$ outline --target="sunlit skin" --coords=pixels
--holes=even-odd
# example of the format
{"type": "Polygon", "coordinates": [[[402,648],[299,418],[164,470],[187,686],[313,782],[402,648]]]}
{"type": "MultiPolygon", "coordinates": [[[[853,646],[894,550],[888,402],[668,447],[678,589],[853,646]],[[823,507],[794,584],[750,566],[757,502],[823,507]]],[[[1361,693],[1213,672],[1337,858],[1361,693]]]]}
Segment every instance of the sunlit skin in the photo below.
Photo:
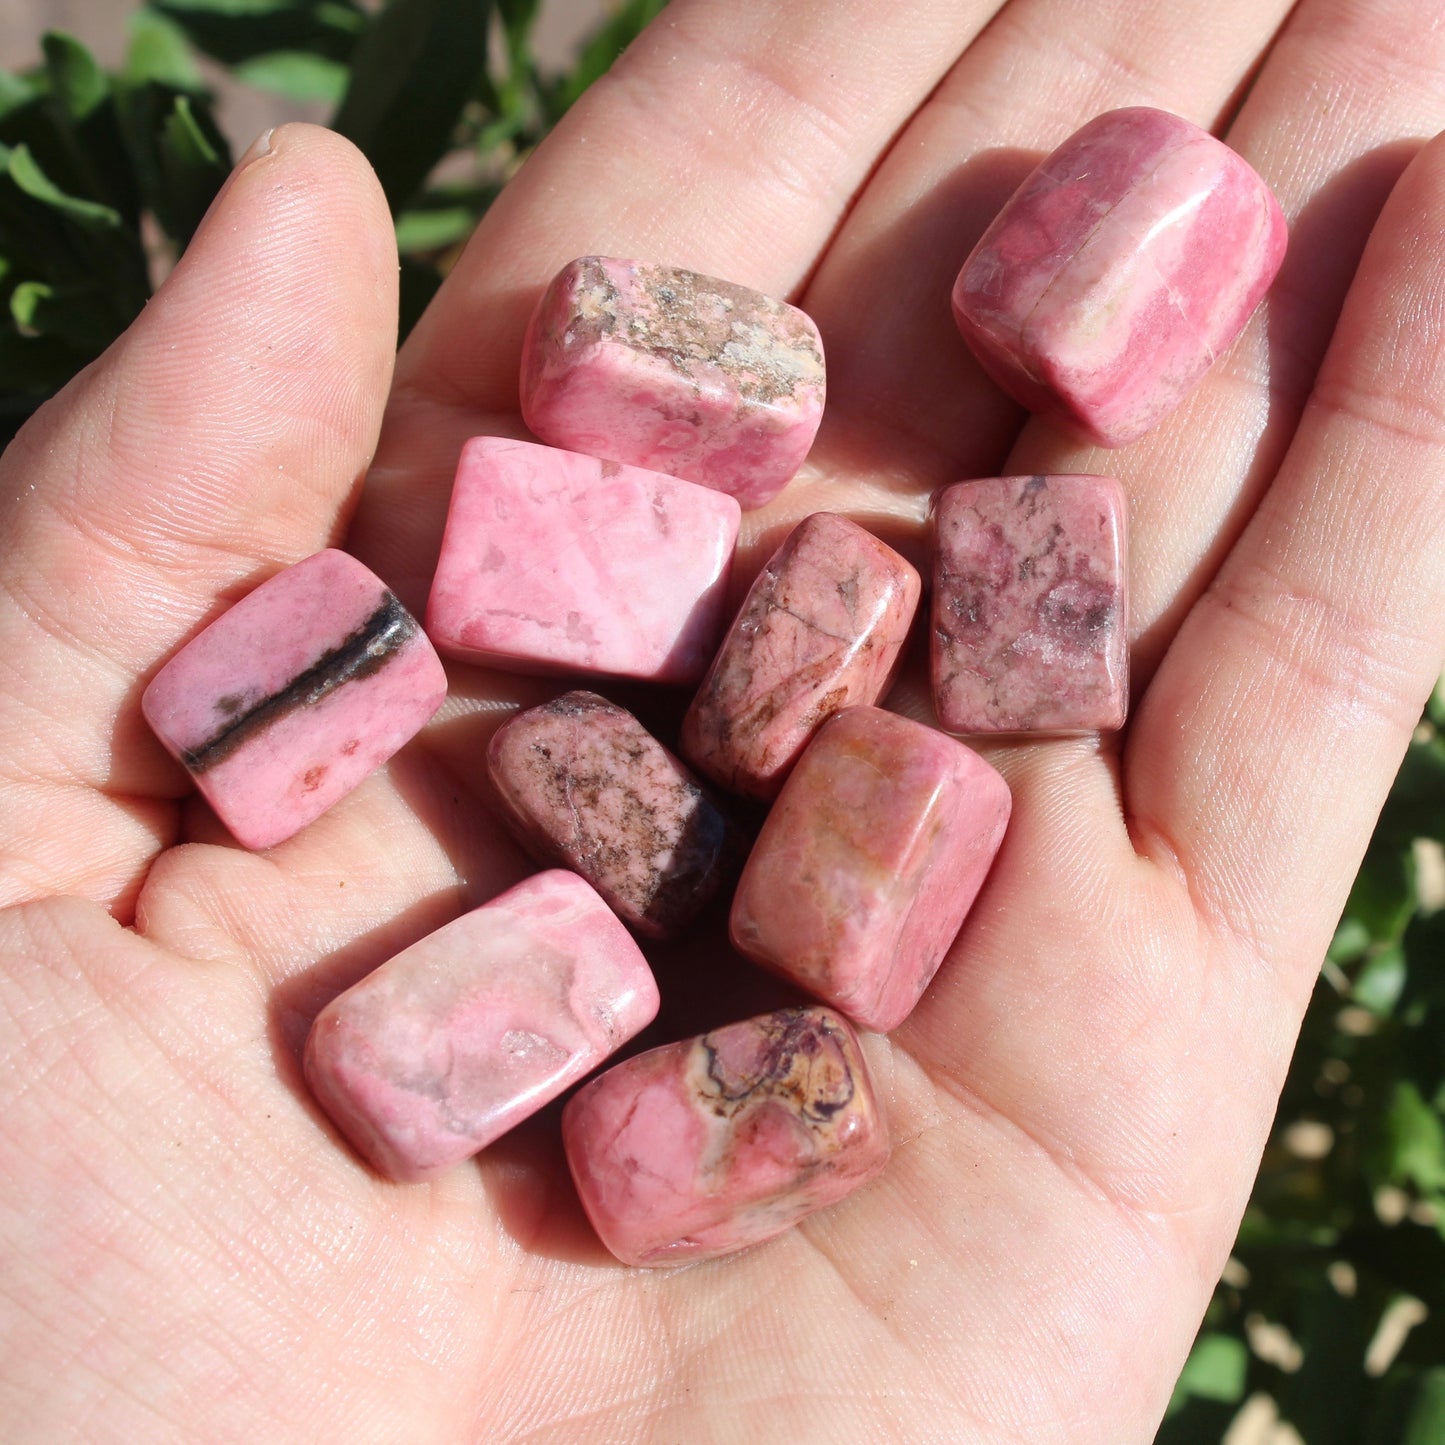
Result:
{"type": "MultiPolygon", "coordinates": [[[[1148,1442],[1233,1240],[1312,983],[1374,819],[1441,661],[1445,600],[1445,146],[1445,29],[1436,0],[1299,1],[1203,0],[679,0],[573,112],[498,202],[400,356],[394,357],[396,254],[381,194],[358,155],[326,132],[287,126],[233,179],[177,270],[122,341],[38,417],[0,462],[0,854],[7,911],[0,919],[0,1416],[17,1438],[545,1442],[722,1440],[1148,1442]],[[1118,475],[1131,519],[1133,714],[1123,736],[991,745],[1015,806],[997,867],[923,1004],[893,1036],[865,1041],[895,1140],[888,1170],[850,1199],[753,1253],[673,1271],[627,1271],[600,1249],[562,1171],[554,1112],[431,1184],[385,1184],[350,1153],[307,1097],[297,1061],[309,1019],[348,982],[527,871],[487,807],[481,760],[496,721],[561,685],[456,667],[450,703],[414,744],[329,814],[267,855],[236,849],[144,726],[137,703],[144,680],[206,621],[278,568],[342,540],[417,609],[424,603],[460,442],[483,431],[518,433],[516,371],[528,310],[562,263],[590,253],[656,258],[798,301],[818,320],[829,359],[829,413],[805,474],[744,525],[739,587],[800,515],[837,509],[918,560],[929,493],[962,477],[1070,472],[1118,475]],[[1274,189],[1292,226],[1291,254],[1263,310],[1182,409],[1137,445],[1104,455],[1025,418],[984,379],[956,335],[947,298],[960,261],[1033,161],[1094,113],[1141,102],[1220,128],[1274,189]]],[[[750,1013],[769,985],[698,940],[655,955],[673,1038],[750,1013]]],[[[923,712],[915,671],[894,706],[923,712]]]]}

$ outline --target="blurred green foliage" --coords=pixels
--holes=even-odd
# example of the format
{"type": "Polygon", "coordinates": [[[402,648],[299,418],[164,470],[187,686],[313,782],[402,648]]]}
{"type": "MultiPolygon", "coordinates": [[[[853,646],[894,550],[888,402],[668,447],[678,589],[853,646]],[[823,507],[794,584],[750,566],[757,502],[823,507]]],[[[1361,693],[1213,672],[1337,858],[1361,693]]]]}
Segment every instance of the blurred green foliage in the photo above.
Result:
{"type": "Polygon", "coordinates": [[[131,17],[128,53],[119,71],[106,72],[76,38],[54,32],[43,37],[41,62],[23,74],[0,73],[0,446],[45,399],[109,345],[147,301],[154,276],[185,246],[232,163],[198,55],[245,85],[330,108],[329,124],[358,144],[377,170],[394,214],[402,257],[402,335],[434,294],[446,264],[517,164],[666,1],[618,0],[562,76],[541,70],[531,45],[540,0],[392,0],[366,8],[355,0],[151,0],[131,17]]]}
{"type": "MultiPolygon", "coordinates": [[[[448,261],[517,164],[666,1],[621,0],[562,75],[543,74],[531,47],[539,0],[393,0],[371,9],[350,0],[152,0],[132,17],[128,54],[119,72],[105,72],[75,38],[50,33],[34,70],[0,76],[0,444],[50,394],[105,348],[145,304],[156,267],[184,247],[232,163],[197,56],[202,54],[244,84],[330,108],[331,124],[358,144],[374,164],[393,210],[403,267],[402,335],[433,294],[448,261]]],[[[1236,1248],[1158,1436],[1159,1445],[1215,1445],[1249,1402],[1288,1423],[1308,1445],[1445,1445],[1445,691],[1431,702],[1383,815],[1316,989],[1264,1163],[1236,1248]]]]}
{"type": "Polygon", "coordinates": [[[1224,1282],[1220,1283],[1156,1445],[1217,1445],[1248,1401],[1255,1418],[1274,1415],[1310,1445],[1445,1445],[1445,688],[1443,684],[1428,706],[1381,818],[1316,987],[1257,1183],[1224,1282]]]}

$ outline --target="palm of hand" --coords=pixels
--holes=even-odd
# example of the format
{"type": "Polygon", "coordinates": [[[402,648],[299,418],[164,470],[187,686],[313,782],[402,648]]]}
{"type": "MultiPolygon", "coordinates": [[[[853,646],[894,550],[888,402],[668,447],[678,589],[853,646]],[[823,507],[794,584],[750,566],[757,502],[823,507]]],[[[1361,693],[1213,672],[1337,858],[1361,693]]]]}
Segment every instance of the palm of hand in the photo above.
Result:
{"type": "MultiPolygon", "coordinates": [[[[1139,700],[1123,751],[1082,740],[998,749],[1016,807],[1004,853],[952,957],[913,1019],[869,1051],[890,1108],[896,1157],[877,1184],[774,1244],[732,1260],[659,1275],[617,1268],[590,1239],[545,1126],[523,1132],[433,1186],[377,1182],[321,1127],[300,1083],[295,1051],[311,1014],[343,984],[524,871],[478,801],[480,741],[502,702],[544,695],[537,683],[459,671],[446,712],[387,773],[266,858],[230,848],[139,722],[137,679],[259,575],[338,536],[371,451],[388,385],[394,258],[384,209],[354,155],[325,134],[291,129],[236,179],[178,272],[126,341],[30,429],[5,459],[4,638],[17,667],[6,704],[5,913],[0,1062],[13,1085],[0,1161],[8,1394],[24,1420],[97,1437],[653,1440],[812,1438],[1147,1440],[1234,1234],[1317,961],[1438,658],[1445,423],[1426,400],[1444,379],[1438,337],[1445,273],[1419,245],[1445,214],[1445,150],[1430,147],[1395,193],[1345,300],[1363,240],[1416,135],[1445,123],[1427,0],[1397,0],[1369,31],[1323,0],[1301,6],[1230,135],[1297,217],[1295,253],[1267,310],[1177,418],[1126,454],[1092,455],[1017,418],[962,356],[944,301],[957,262],[1035,150],[1111,104],[1150,102],[1215,121],[1289,7],[1285,4],[1034,6],[957,5],[921,0],[906,28],[851,0],[825,7],[676,0],[659,27],[589,98],[499,203],[405,352],[349,545],[419,607],[435,554],[453,457],[464,436],[519,426],[510,414],[521,323],[539,284],[572,254],[645,254],[804,298],[830,345],[830,417],[808,473],[748,524],[743,575],[796,516],[844,510],[911,547],[934,486],[1000,470],[1115,470],[1131,494],[1139,700]]],[[[688,955],[662,967],[700,979],[702,1024],[747,1012],[735,966],[688,955]]]]}

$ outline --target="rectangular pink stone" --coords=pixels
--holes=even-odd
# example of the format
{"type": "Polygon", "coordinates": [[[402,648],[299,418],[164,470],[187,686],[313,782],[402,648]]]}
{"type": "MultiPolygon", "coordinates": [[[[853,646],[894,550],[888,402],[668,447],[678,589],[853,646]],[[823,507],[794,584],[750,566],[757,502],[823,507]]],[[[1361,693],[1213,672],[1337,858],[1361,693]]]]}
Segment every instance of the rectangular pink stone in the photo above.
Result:
{"type": "Polygon", "coordinates": [[[657,473],[526,442],[484,437],[468,440],[461,455],[427,614],[427,630],[444,655],[512,670],[536,672],[573,671],[685,684],[696,681],[706,666],[724,622],[727,580],[740,520],[738,504],[723,494],[657,473]]]}
{"type": "Polygon", "coordinates": [[[525,339],[521,373],[521,407],[528,427],[549,444],[677,476],[729,494],[748,510],[763,505],[791,479],[810,449],[823,412],[825,381],[821,340],[811,319],[796,308],[747,288],[677,268],[592,256],[573,261],[553,280],[539,301],[525,339]]]}
{"type": "Polygon", "coordinates": [[[377,769],[422,727],[446,697],[446,678],[440,660],[417,623],[375,574],[344,552],[326,550],[296,564],[260,585],[192,640],[157,673],[142,695],[142,712],[162,743],[184,766],[223,823],[248,848],[264,848],[279,843],[312,821],[377,769]]]}
{"type": "Polygon", "coordinates": [[[488,751],[488,771],[506,817],[526,847],[541,861],[573,869],[587,879],[623,921],[649,937],[669,938],[683,931],[735,873],[742,847],[731,825],[692,774],[628,712],[592,692],[575,691],[517,715],[495,732],[488,751]]]}
{"type": "Polygon", "coordinates": [[[858,1023],[884,1032],[895,1028],[912,1012],[964,921],[1001,844],[1011,807],[1008,788],[997,772],[963,744],[917,722],[875,708],[852,708],[826,722],[798,763],[763,825],[734,897],[730,928],[734,944],[742,953],[830,1003],[858,1023]]]}
{"type": "Polygon", "coordinates": [[[910,563],[862,528],[836,513],[817,513],[800,521],[758,576],[683,722],[680,750],[693,765],[725,787],[754,798],[771,799],[814,732],[829,715],[847,706],[877,703],[891,683],[921,594],[921,580],[910,563]]]}
{"type": "Polygon", "coordinates": [[[940,495],[935,512],[935,561],[932,609],[931,666],[935,707],[941,726],[952,732],[1079,731],[1122,727],[1129,697],[1123,488],[1112,478],[1081,474],[983,479],[955,484],[940,495]]]}
{"type": "Polygon", "coordinates": [[[1241,157],[1199,127],[1165,111],[1135,106],[1098,116],[1068,139],[1034,171],[987,229],[959,273],[953,294],[954,314],[964,336],[990,377],[1024,405],[1062,420],[1104,447],[1135,441],[1173,409],[1243,328],[1271,283],[1283,259],[1287,231],[1278,204],[1260,177],[1241,157]]]}
{"type": "Polygon", "coordinates": [[[607,1249],[629,1265],[663,1266],[721,1256],[774,1237],[816,1210],[841,1198],[881,1171],[890,1153],[887,1132],[856,1036],[845,1020],[827,1009],[785,1009],[642,1054],[618,1064],[580,1090],[563,1110],[563,1141],[585,1210],[607,1249]]]}
{"type": "Polygon", "coordinates": [[[558,870],[536,875],[410,946],[334,1000],[315,1020],[305,1051],[305,1073],[313,1093],[358,1152],[380,1172],[398,1180],[427,1179],[467,1159],[555,1097],[646,1026],[658,1011],[658,993],[649,969],[633,940],[592,889],[576,875],[558,870]]]}

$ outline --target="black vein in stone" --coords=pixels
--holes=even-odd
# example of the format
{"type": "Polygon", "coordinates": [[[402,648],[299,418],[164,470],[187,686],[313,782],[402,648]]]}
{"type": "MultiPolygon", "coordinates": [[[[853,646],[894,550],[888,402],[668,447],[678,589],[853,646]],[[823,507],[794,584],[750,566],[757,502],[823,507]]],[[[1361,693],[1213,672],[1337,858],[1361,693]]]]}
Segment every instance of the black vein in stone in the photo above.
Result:
{"type": "Polygon", "coordinates": [[[417,633],[417,623],[396,597],[387,590],[376,610],[339,644],[328,651],[281,690],[262,700],[232,719],[208,739],[182,754],[182,761],[192,772],[202,772],[230,757],[249,740],[295,710],[314,705],[341,686],[373,675],[417,633]]]}

